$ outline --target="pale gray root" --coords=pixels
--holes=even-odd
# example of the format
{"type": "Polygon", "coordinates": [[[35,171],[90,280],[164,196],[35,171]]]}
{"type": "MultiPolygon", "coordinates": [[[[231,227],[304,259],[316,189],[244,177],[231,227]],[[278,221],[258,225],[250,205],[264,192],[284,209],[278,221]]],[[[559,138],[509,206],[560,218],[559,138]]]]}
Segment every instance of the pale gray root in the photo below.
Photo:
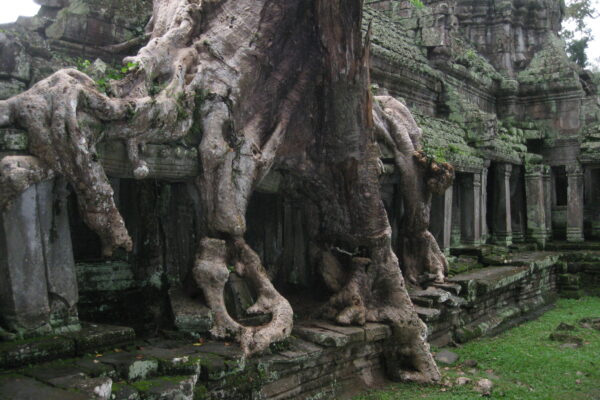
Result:
{"type": "Polygon", "coordinates": [[[426,325],[417,315],[407,291],[399,266],[398,260],[391,248],[391,232],[388,232],[382,239],[374,242],[374,246],[371,250],[372,263],[380,269],[374,285],[374,295],[377,300],[369,305],[367,312],[367,321],[391,322],[395,340],[394,344],[385,355],[387,370],[391,377],[397,380],[426,383],[436,382],[441,379],[441,375],[431,353],[429,343],[427,342],[428,330],[426,325]]]}
{"type": "Polygon", "coordinates": [[[451,185],[454,177],[453,167],[446,163],[438,163],[426,157],[422,151],[420,143],[422,133],[407,107],[391,96],[377,96],[373,114],[378,138],[388,145],[394,151],[395,163],[400,173],[404,211],[401,224],[402,254],[403,267],[407,281],[416,286],[424,275],[431,275],[437,283],[445,282],[448,270],[448,264],[446,258],[429,229],[432,193],[441,194],[451,185]]]}
{"type": "Polygon", "coordinates": [[[0,212],[5,209],[24,191],[29,187],[37,183],[54,177],[54,172],[43,165],[38,158],[30,156],[6,156],[0,160],[0,195],[0,212]]]}
{"type": "MultiPolygon", "coordinates": [[[[363,325],[367,322],[376,322],[392,324],[394,341],[389,344],[385,354],[387,369],[391,378],[399,380],[426,383],[439,381],[441,377],[427,342],[427,328],[415,312],[400,270],[398,260],[391,248],[391,230],[389,229],[382,236],[369,240],[369,250],[370,258],[360,257],[353,257],[351,267],[347,272],[342,289],[334,294],[323,308],[322,315],[342,325],[363,325]]],[[[331,261],[327,261],[331,266],[336,265],[331,261]]]]}
{"type": "Polygon", "coordinates": [[[231,318],[227,312],[224,300],[224,289],[229,277],[230,272],[227,266],[227,244],[224,240],[205,238],[201,240],[193,271],[194,277],[196,281],[203,291],[205,299],[214,316],[214,323],[211,333],[214,337],[222,339],[233,337],[238,340],[241,338],[243,327],[231,318]]]}
{"type": "Polygon", "coordinates": [[[236,264],[236,271],[243,277],[247,278],[253,285],[258,295],[256,303],[246,311],[251,314],[271,314],[271,319],[269,323],[258,327],[246,327],[241,338],[242,348],[246,354],[253,354],[266,350],[271,343],[281,341],[288,337],[291,333],[293,325],[293,311],[288,301],[275,289],[264,268],[258,255],[242,238],[237,238],[234,243],[239,255],[239,260],[236,264]]]}

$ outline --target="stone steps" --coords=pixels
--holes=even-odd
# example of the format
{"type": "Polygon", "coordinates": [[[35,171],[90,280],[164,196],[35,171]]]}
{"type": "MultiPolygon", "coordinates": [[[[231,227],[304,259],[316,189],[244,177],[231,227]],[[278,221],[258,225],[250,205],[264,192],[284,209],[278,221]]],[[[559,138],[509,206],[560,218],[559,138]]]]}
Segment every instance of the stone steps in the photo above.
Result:
{"type": "Polygon", "coordinates": [[[19,368],[25,365],[72,357],[81,356],[87,353],[94,352],[110,347],[121,346],[131,344],[135,338],[135,333],[132,328],[93,324],[84,324],[80,331],[10,342],[0,343],[0,370],[19,368]]]}

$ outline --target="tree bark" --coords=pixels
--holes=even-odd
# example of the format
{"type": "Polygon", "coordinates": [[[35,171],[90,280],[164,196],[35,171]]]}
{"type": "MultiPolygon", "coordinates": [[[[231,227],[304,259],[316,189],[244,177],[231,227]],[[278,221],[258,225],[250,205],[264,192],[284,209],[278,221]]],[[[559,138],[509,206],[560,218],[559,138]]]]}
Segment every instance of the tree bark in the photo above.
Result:
{"type": "Polygon", "coordinates": [[[126,62],[135,62],[139,68],[111,87],[111,97],[99,92],[90,78],[75,70],[62,70],[19,95],[0,103],[0,125],[15,125],[28,130],[31,151],[46,169],[65,176],[74,187],[85,222],[100,235],[106,256],[117,246],[131,250],[131,240],[113,200],[113,193],[94,151],[99,140],[124,140],[136,179],[147,177],[148,169],[138,150],[146,143],[168,143],[186,136],[194,124],[201,126],[202,137],[199,147],[201,172],[197,182],[207,235],[200,240],[193,274],[215,316],[214,337],[238,339],[247,355],[259,352],[290,335],[294,316],[290,305],[271,284],[258,256],[245,242],[247,203],[257,183],[274,167],[286,176],[289,191],[301,195],[317,208],[320,229],[311,240],[319,244],[325,264],[338,268],[337,292],[323,308],[323,314],[342,324],[364,324],[367,320],[392,323],[397,344],[386,353],[390,373],[394,378],[427,382],[440,379],[426,340],[427,329],[416,314],[406,290],[399,263],[391,247],[391,230],[379,191],[380,164],[376,135],[388,140],[396,150],[396,162],[411,193],[404,196],[410,212],[403,220],[407,231],[419,233],[422,254],[415,257],[429,260],[429,268],[441,280],[444,260],[431,235],[427,236],[429,189],[445,185],[446,172],[435,175],[436,163],[423,166],[414,137],[404,135],[410,114],[391,99],[379,99],[388,105],[375,107],[369,89],[369,47],[361,35],[362,0],[154,0],[150,42],[126,62]],[[223,302],[223,289],[230,272],[229,265],[255,286],[259,298],[248,312],[271,314],[271,322],[259,327],[242,326],[229,315],[223,302]],[[343,249],[342,257],[332,249],[343,249]]]}

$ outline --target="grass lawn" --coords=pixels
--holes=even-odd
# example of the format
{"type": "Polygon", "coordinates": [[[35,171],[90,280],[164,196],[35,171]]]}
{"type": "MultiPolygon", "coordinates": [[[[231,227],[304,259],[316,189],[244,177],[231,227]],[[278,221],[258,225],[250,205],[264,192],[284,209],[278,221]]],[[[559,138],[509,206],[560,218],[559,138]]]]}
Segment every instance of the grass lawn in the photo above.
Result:
{"type": "Polygon", "coordinates": [[[512,329],[496,337],[476,340],[451,350],[461,356],[455,366],[441,367],[444,384],[436,386],[426,386],[414,384],[395,384],[383,390],[370,391],[355,398],[356,400],[429,399],[475,399],[481,396],[473,390],[473,385],[478,379],[487,378],[493,382],[494,386],[491,398],[572,400],[583,399],[600,399],[600,331],[579,326],[578,321],[585,317],[600,317],[600,298],[589,297],[577,300],[559,300],[555,308],[536,320],[512,329]],[[562,343],[550,340],[549,336],[561,322],[577,326],[573,332],[560,331],[583,338],[584,346],[577,348],[561,347],[562,343]],[[456,380],[462,376],[472,379],[472,383],[462,386],[456,385],[456,380]],[[474,369],[460,365],[467,360],[475,360],[479,363],[474,369]]]}

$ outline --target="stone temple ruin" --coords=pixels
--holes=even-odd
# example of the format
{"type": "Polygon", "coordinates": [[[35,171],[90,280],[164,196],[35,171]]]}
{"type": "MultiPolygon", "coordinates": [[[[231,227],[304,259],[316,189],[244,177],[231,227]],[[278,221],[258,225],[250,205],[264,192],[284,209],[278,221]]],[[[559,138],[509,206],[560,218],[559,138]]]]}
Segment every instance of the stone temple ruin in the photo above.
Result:
{"type": "MultiPolygon", "coordinates": [[[[259,182],[246,210],[246,240],[259,256],[274,286],[291,304],[295,314],[292,336],[258,357],[247,358],[236,344],[209,340],[215,319],[191,273],[205,217],[198,210],[199,196],[192,183],[199,175],[198,138],[194,132],[172,143],[149,142],[139,150],[148,172],[139,180],[127,145],[121,140],[99,141],[96,155],[109,179],[117,206],[132,240],[132,252],[118,251],[106,259],[99,236],[84,223],[73,188],[63,176],[49,172],[32,185],[22,188],[0,215],[0,369],[14,372],[0,377],[0,396],[17,399],[25,385],[48,399],[111,398],[272,399],[339,398],[352,389],[374,385],[384,379],[388,365],[383,354],[394,339],[393,329],[384,323],[343,326],[314,317],[313,312],[331,296],[332,273],[316,254],[314,208],[301,197],[290,195],[286,173],[274,168],[259,182]],[[37,365],[65,358],[60,368],[37,365]],[[86,374],[73,379],[73,370],[86,374]]],[[[398,98],[407,106],[423,133],[423,153],[455,168],[454,184],[432,198],[429,230],[450,263],[444,283],[428,272],[414,274],[401,262],[415,310],[428,327],[428,341],[441,346],[496,333],[544,311],[559,295],[573,297],[600,293],[600,161],[600,108],[596,77],[569,61],[559,34],[563,11],[560,0],[426,0],[423,9],[400,0],[365,0],[362,18],[363,35],[370,31],[370,74],[372,95],[398,98]]],[[[121,67],[122,58],[133,55],[148,41],[144,28],[153,11],[151,0],[37,0],[42,6],[39,15],[0,27],[0,100],[11,98],[62,68],[75,67],[91,76],[103,90],[128,74],[130,66],[121,67]]],[[[403,238],[403,191],[393,149],[380,139],[381,193],[392,230],[392,248],[401,260],[412,251],[403,238]]],[[[0,128],[0,174],[37,166],[26,131],[13,127],[0,128]]],[[[224,291],[227,310],[234,319],[252,327],[265,323],[265,316],[246,312],[258,295],[232,268],[224,291]]],[[[12,189],[0,185],[0,201],[12,189]]]]}

